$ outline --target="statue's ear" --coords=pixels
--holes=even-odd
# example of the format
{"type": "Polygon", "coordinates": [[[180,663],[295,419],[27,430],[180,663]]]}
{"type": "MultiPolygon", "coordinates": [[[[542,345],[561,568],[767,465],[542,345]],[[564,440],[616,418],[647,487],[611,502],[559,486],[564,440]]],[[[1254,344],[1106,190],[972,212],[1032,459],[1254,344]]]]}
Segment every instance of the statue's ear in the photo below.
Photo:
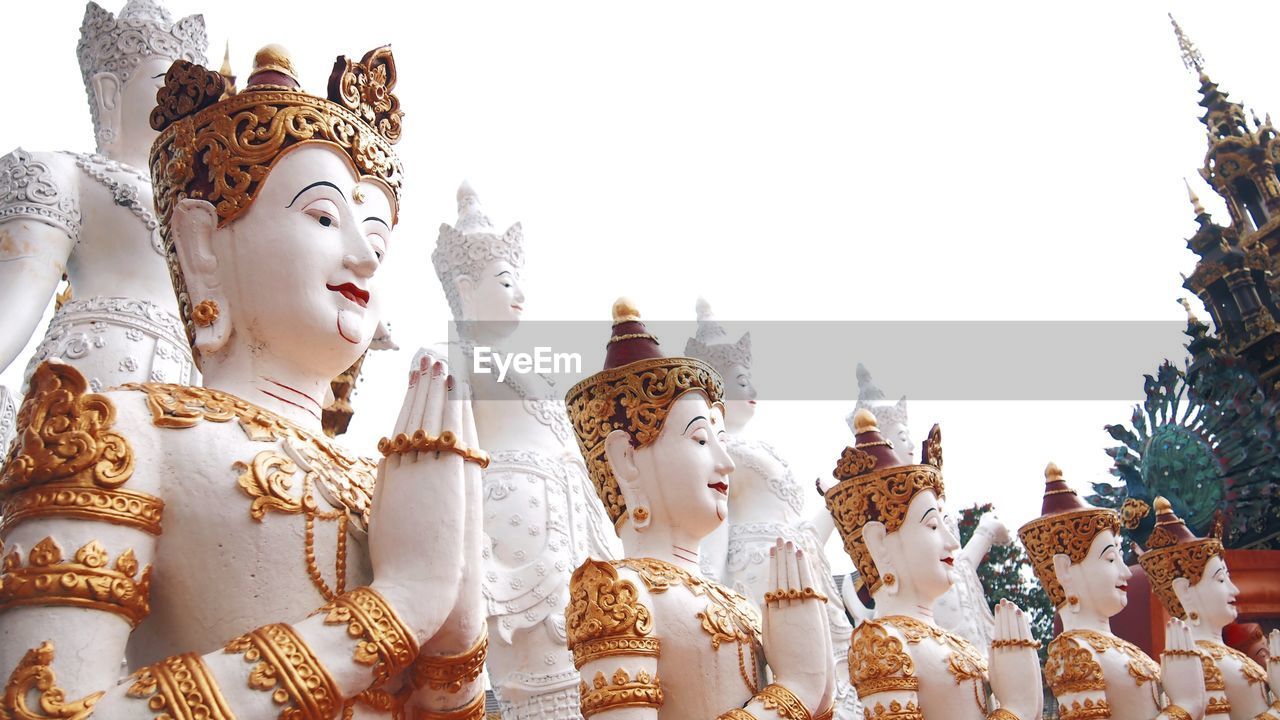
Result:
{"type": "Polygon", "coordinates": [[[470,313],[471,298],[475,287],[475,281],[470,275],[460,274],[453,278],[454,287],[457,293],[459,300],[459,310],[463,316],[460,319],[466,318],[470,313]]]}
{"type": "Polygon", "coordinates": [[[1069,582],[1073,582],[1074,578],[1070,577],[1072,563],[1071,558],[1067,555],[1062,553],[1058,553],[1053,556],[1052,561],[1055,575],[1059,583],[1065,590],[1069,582]]]}
{"type": "Polygon", "coordinates": [[[90,82],[93,88],[96,107],[94,111],[98,119],[98,140],[99,150],[116,139],[120,130],[122,113],[121,106],[122,84],[117,76],[109,72],[99,72],[90,77],[90,82]]]}
{"type": "Polygon", "coordinates": [[[217,216],[213,205],[206,201],[187,198],[179,201],[174,210],[170,223],[170,231],[193,312],[203,303],[214,309],[212,322],[206,323],[196,322],[195,348],[202,356],[216,352],[226,344],[232,329],[229,299],[218,277],[218,262],[214,248],[214,238],[217,228],[217,216]]]}
{"type": "Polygon", "coordinates": [[[613,430],[605,439],[605,454],[622,491],[625,499],[630,500],[627,496],[627,486],[633,486],[640,473],[635,461],[635,449],[632,445],[630,435],[623,430],[613,430]]]}
{"type": "Polygon", "coordinates": [[[1176,597],[1183,607],[1186,612],[1190,612],[1197,603],[1193,602],[1193,597],[1192,584],[1186,577],[1176,577],[1172,582],[1172,588],[1176,597]]]}
{"type": "Polygon", "coordinates": [[[873,558],[884,558],[887,547],[887,528],[883,523],[876,521],[869,521],[863,527],[863,538],[866,543],[868,550],[873,558]]]}

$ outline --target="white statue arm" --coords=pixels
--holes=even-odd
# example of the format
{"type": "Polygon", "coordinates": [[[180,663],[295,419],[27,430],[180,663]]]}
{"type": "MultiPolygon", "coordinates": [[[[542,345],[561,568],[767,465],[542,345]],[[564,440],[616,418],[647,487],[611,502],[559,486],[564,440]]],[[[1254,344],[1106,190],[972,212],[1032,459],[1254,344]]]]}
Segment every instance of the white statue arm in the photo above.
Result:
{"type": "MultiPolygon", "coordinates": [[[[395,455],[380,467],[369,540],[375,578],[370,587],[355,588],[302,619],[289,618],[251,630],[218,652],[176,655],[139,671],[121,686],[115,683],[128,634],[148,611],[148,566],[155,555],[161,510],[160,473],[134,454],[134,444],[155,457],[164,451],[149,422],[120,422],[114,402],[121,396],[89,393],[83,375],[62,363],[44,363],[32,377],[33,411],[24,415],[20,450],[0,481],[9,524],[0,630],[0,660],[12,669],[0,716],[84,718],[91,707],[94,718],[135,718],[148,709],[186,704],[192,712],[211,718],[274,718],[291,706],[307,717],[335,717],[346,700],[409,667],[454,608],[462,575],[464,536],[464,472],[462,459],[452,452],[395,455]],[[58,497],[88,497],[86,502],[65,502],[31,493],[67,490],[58,497]],[[433,549],[430,555],[404,551],[414,545],[433,549]],[[43,710],[32,715],[30,702],[38,696],[43,710]]],[[[399,432],[420,428],[433,435],[449,429],[459,437],[475,437],[461,402],[446,399],[444,372],[410,388],[396,428],[399,432]]]]}
{"type": "Polygon", "coordinates": [[[22,350],[35,330],[66,269],[69,258],[79,234],[80,214],[74,188],[63,187],[68,184],[59,178],[67,164],[59,156],[44,153],[32,154],[20,148],[0,159],[0,305],[5,317],[4,332],[0,334],[0,372],[9,366],[22,350]]]}
{"type": "Polygon", "coordinates": [[[998,544],[1003,545],[1009,543],[1011,539],[1008,527],[993,513],[988,512],[979,519],[978,525],[969,541],[961,551],[962,558],[968,562],[970,567],[976,572],[993,545],[998,544]]]}

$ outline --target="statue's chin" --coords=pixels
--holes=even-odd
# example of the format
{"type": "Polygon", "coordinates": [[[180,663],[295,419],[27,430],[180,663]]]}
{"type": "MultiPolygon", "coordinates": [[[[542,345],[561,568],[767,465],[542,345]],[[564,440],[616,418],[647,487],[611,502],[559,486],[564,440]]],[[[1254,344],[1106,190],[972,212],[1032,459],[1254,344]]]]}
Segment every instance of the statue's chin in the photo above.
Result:
{"type": "Polygon", "coordinates": [[[365,344],[366,340],[363,325],[363,318],[348,310],[339,310],[337,318],[337,330],[342,339],[354,345],[365,344]]]}

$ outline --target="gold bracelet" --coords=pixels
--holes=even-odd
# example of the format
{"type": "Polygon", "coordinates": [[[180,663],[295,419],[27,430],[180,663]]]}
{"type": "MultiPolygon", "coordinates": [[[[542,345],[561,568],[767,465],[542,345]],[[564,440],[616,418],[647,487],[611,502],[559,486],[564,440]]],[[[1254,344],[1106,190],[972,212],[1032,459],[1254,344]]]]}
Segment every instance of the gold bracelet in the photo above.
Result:
{"type": "Polygon", "coordinates": [[[354,662],[365,665],[375,665],[373,687],[378,687],[393,675],[410,666],[418,655],[418,644],[413,633],[384,598],[375,590],[369,587],[358,587],[338,597],[318,610],[316,614],[325,612],[324,624],[329,625],[346,623],[348,636],[359,639],[353,654],[354,662]]]}
{"type": "Polygon", "coordinates": [[[1164,708],[1163,713],[1173,720],[1193,720],[1193,716],[1187,711],[1179,706],[1171,704],[1164,708]]]}
{"type": "Polygon", "coordinates": [[[1021,720],[1015,713],[1003,708],[997,709],[987,716],[987,720],[1021,720]]]}
{"type": "Polygon", "coordinates": [[[383,437],[377,444],[378,451],[385,456],[400,455],[410,452],[451,452],[462,457],[463,461],[478,464],[482,469],[487,468],[490,462],[490,457],[488,453],[478,448],[470,448],[463,446],[453,432],[445,431],[438,436],[429,435],[420,429],[409,435],[401,432],[393,438],[383,437]]]}
{"type": "Polygon", "coordinates": [[[761,701],[765,709],[777,711],[779,717],[788,720],[812,720],[812,715],[803,702],[784,686],[776,683],[765,686],[756,696],[756,699],[761,701]]]}
{"type": "Polygon", "coordinates": [[[473,681],[481,675],[487,654],[488,636],[486,631],[473,646],[463,653],[447,656],[430,656],[420,653],[411,665],[410,682],[416,689],[427,687],[432,690],[453,693],[460,691],[465,684],[473,681]]]}
{"type": "Polygon", "coordinates": [[[477,697],[463,707],[452,710],[430,710],[419,707],[415,709],[413,716],[414,720],[485,720],[486,716],[485,709],[485,695],[482,691],[477,697]]]}
{"type": "Polygon", "coordinates": [[[0,701],[0,717],[18,720],[35,720],[41,718],[57,718],[61,720],[88,720],[92,714],[94,705],[106,693],[96,692],[76,701],[66,701],[65,692],[57,686],[55,673],[52,668],[55,650],[53,643],[46,641],[37,648],[28,650],[10,675],[0,701]],[[32,710],[27,701],[33,692],[38,693],[38,710],[32,710]]]}
{"type": "Polygon", "coordinates": [[[1041,646],[1038,641],[1024,641],[1024,639],[1007,639],[1007,641],[1000,641],[1000,638],[995,641],[991,641],[991,648],[1012,647],[1028,647],[1038,651],[1041,646]]]}
{"type": "Polygon", "coordinates": [[[755,716],[746,710],[741,708],[734,708],[718,716],[716,720],[759,720],[755,716]]]}
{"type": "Polygon", "coordinates": [[[214,678],[200,656],[191,652],[170,657],[136,672],[129,678],[134,681],[126,695],[136,698],[149,698],[148,708],[156,713],[156,717],[172,720],[235,720],[235,716],[227,704],[214,678]]]}
{"type": "Polygon", "coordinates": [[[786,590],[780,589],[773,591],[766,591],[764,598],[766,604],[774,601],[789,600],[802,600],[816,599],[824,603],[828,602],[828,598],[823,594],[818,592],[811,587],[806,587],[802,589],[791,588],[786,590]]]}
{"type": "Polygon", "coordinates": [[[271,624],[259,628],[231,641],[225,648],[226,653],[243,653],[246,662],[258,663],[250,672],[248,682],[250,688],[272,692],[272,700],[279,705],[285,705],[292,700],[295,706],[292,710],[281,711],[283,717],[320,718],[331,718],[336,716],[343,704],[343,697],[334,680],[305,643],[288,624],[271,624]]]}
{"type": "Polygon", "coordinates": [[[164,502],[155,496],[126,489],[107,489],[64,483],[50,483],[13,493],[0,504],[0,536],[6,536],[11,529],[20,523],[30,518],[60,517],[103,522],[137,529],[152,535],[160,535],[164,502]]]}
{"type": "Polygon", "coordinates": [[[588,718],[600,712],[626,707],[645,707],[660,708],[664,700],[659,678],[655,675],[651,676],[646,670],[640,670],[633,681],[626,670],[619,668],[610,678],[606,678],[603,672],[597,672],[590,687],[584,682],[580,683],[580,711],[584,718],[588,718]]]}
{"type": "Polygon", "coordinates": [[[22,605],[60,605],[90,608],[114,613],[124,617],[135,629],[149,613],[149,601],[151,566],[144,567],[139,577],[139,565],[132,550],[124,550],[110,567],[108,553],[99,541],[93,539],[77,550],[72,561],[65,563],[62,549],[52,537],[47,537],[35,544],[28,555],[28,564],[24,566],[18,549],[14,548],[4,559],[0,576],[0,610],[22,605]]]}
{"type": "Polygon", "coordinates": [[[1196,650],[1187,650],[1167,649],[1163,651],[1163,655],[1173,656],[1192,657],[1201,658],[1201,653],[1196,650]]]}

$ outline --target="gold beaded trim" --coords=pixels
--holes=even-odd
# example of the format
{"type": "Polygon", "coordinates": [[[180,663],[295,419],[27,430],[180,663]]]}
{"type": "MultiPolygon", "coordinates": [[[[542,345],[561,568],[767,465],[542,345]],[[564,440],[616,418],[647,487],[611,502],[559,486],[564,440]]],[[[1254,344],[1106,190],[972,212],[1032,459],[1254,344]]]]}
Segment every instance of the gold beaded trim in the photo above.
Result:
{"type": "Polygon", "coordinates": [[[812,715],[802,701],[783,685],[774,683],[764,687],[756,696],[763,704],[764,708],[778,713],[779,717],[788,720],[812,720],[812,715]]]}
{"type": "MultiPolygon", "coordinates": [[[[1193,720],[1193,716],[1187,711],[1179,706],[1171,704],[1164,708],[1163,713],[1173,720],[1193,720]]],[[[1065,716],[1063,720],[1068,720],[1065,716]]]]}
{"type": "Polygon", "coordinates": [[[487,631],[470,649],[457,655],[441,656],[418,655],[410,670],[410,682],[416,688],[427,687],[432,690],[453,693],[460,691],[464,685],[477,679],[481,674],[487,653],[488,638],[487,631]]]}
{"type": "Polygon", "coordinates": [[[231,641],[225,648],[226,653],[243,653],[246,662],[257,663],[251,671],[247,682],[250,688],[272,692],[272,700],[279,705],[294,704],[280,713],[281,720],[309,720],[313,718],[330,718],[336,716],[343,704],[343,698],[335,682],[301,637],[287,624],[271,624],[259,628],[231,641]]]}
{"type": "Polygon", "coordinates": [[[887,707],[878,701],[874,707],[866,707],[864,711],[867,720],[925,720],[923,713],[914,701],[908,701],[905,705],[897,700],[892,700],[887,707]]]}
{"type": "Polygon", "coordinates": [[[338,597],[321,608],[316,614],[325,612],[325,625],[347,624],[348,636],[358,639],[353,655],[354,662],[364,665],[375,665],[373,688],[378,686],[413,663],[418,654],[418,644],[413,633],[384,598],[374,588],[358,587],[338,597]]]}
{"type": "Polygon", "coordinates": [[[378,451],[385,456],[400,455],[411,452],[452,452],[462,457],[463,461],[477,464],[483,469],[487,468],[490,462],[490,455],[482,449],[466,447],[461,444],[455,433],[446,430],[437,436],[431,435],[420,429],[411,434],[399,433],[394,438],[382,437],[377,444],[378,451]]]}
{"type": "Polygon", "coordinates": [[[647,707],[660,708],[663,702],[663,695],[660,685],[660,681],[656,674],[652,676],[645,670],[640,670],[633,681],[625,669],[620,668],[613,673],[612,678],[606,678],[603,672],[597,672],[590,686],[584,682],[580,683],[580,710],[585,719],[601,712],[626,707],[647,707]]]}
{"type": "Polygon", "coordinates": [[[576,666],[580,668],[585,664],[604,657],[619,655],[660,657],[660,642],[657,638],[635,637],[618,637],[616,638],[604,638],[582,642],[572,648],[576,666]]]}
{"type": "Polygon", "coordinates": [[[441,711],[437,710],[429,710],[419,707],[415,709],[413,716],[414,720],[486,720],[485,705],[485,695],[482,693],[466,705],[458,709],[441,711]]]}
{"type": "Polygon", "coordinates": [[[139,565],[132,549],[126,550],[117,557],[112,567],[108,567],[109,555],[99,541],[93,540],[78,549],[72,562],[64,562],[63,550],[52,537],[46,537],[35,545],[28,554],[28,564],[23,566],[19,550],[15,547],[3,560],[3,573],[0,577],[0,610],[23,605],[59,605],[91,608],[119,614],[135,628],[149,613],[149,597],[151,569],[149,565],[139,574],[139,565]]]}
{"type": "Polygon", "coordinates": [[[1059,710],[1060,720],[1103,720],[1111,717],[1109,706],[1105,699],[1094,700],[1089,698],[1082,701],[1073,701],[1070,708],[1060,704],[1059,710]]]}
{"type": "Polygon", "coordinates": [[[61,720],[86,720],[92,715],[93,707],[105,692],[96,692],[76,701],[66,702],[64,691],[57,686],[55,674],[52,668],[55,650],[54,645],[46,641],[37,648],[28,650],[10,675],[0,702],[0,718],[7,720],[41,720],[45,718],[57,718],[61,720]],[[37,693],[38,705],[34,709],[27,703],[33,691],[37,693]]]}
{"type": "Polygon", "coordinates": [[[43,487],[37,487],[16,493],[0,504],[0,537],[5,536],[14,526],[28,519],[40,517],[60,517],[104,522],[137,529],[153,535],[161,535],[161,521],[164,505],[163,501],[151,495],[123,489],[110,490],[96,488],[74,487],[56,484],[43,487]]]}
{"type": "Polygon", "coordinates": [[[1003,708],[999,708],[994,711],[988,716],[988,720],[1020,720],[1020,718],[1013,712],[1003,708]]]}
{"type": "Polygon", "coordinates": [[[746,710],[741,708],[734,708],[718,716],[716,720],[758,720],[758,718],[746,710]]]}
{"type": "Polygon", "coordinates": [[[144,698],[150,696],[147,707],[156,714],[157,720],[235,720],[235,716],[227,704],[214,678],[200,656],[193,653],[186,653],[168,658],[138,671],[131,676],[133,683],[126,693],[131,697],[144,698]]]}

